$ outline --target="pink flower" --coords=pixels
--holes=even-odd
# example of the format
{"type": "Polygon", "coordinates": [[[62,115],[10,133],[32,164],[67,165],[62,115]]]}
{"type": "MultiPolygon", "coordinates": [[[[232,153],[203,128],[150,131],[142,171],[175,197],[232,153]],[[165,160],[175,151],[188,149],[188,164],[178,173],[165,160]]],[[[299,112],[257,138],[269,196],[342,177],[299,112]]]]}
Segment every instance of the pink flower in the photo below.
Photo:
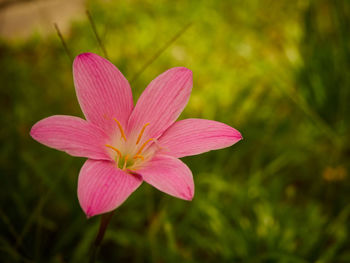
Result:
{"type": "Polygon", "coordinates": [[[30,134],[37,141],[49,147],[64,151],[71,155],[88,158],[80,172],[78,182],[78,198],[81,206],[88,217],[108,212],[115,209],[125,201],[131,193],[137,189],[143,181],[170,195],[186,200],[192,200],[194,193],[194,184],[191,171],[179,158],[230,146],[242,139],[241,134],[233,128],[220,122],[201,119],[186,119],[175,122],[189,100],[192,86],[192,71],[182,67],[169,69],[151,82],[145,90],[134,107],[131,89],[129,83],[118,69],[108,61],[95,54],[89,53],[83,53],[76,57],[73,64],[73,73],[77,97],[86,120],[71,116],[57,115],[46,118],[36,123],[32,128],[30,134]]]}

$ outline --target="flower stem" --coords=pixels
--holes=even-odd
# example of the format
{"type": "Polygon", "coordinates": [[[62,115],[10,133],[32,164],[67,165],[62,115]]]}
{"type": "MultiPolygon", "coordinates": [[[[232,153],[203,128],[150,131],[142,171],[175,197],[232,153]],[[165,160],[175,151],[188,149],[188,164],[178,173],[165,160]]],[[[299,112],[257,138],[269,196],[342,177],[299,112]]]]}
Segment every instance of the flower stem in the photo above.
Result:
{"type": "Polygon", "coordinates": [[[103,239],[107,228],[112,217],[114,213],[114,211],[111,212],[106,214],[103,214],[101,217],[100,225],[98,233],[94,242],[90,259],[90,263],[94,263],[97,257],[98,251],[101,245],[101,243],[103,239]]]}

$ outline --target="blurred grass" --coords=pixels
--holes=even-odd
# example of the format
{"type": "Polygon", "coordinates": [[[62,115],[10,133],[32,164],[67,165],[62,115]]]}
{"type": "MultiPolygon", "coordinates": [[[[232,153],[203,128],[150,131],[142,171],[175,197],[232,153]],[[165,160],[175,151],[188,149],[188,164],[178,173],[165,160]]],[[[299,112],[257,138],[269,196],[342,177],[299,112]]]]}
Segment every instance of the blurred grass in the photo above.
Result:
{"type": "MultiPolygon", "coordinates": [[[[188,23],[193,25],[173,43],[133,82],[132,87],[136,98],[153,78],[170,67],[185,66],[194,71],[194,86],[190,101],[182,116],[213,119],[227,123],[242,132],[245,140],[230,148],[183,159],[193,171],[196,187],[195,199],[189,203],[165,195],[145,184],[132,195],[117,211],[107,232],[98,262],[350,262],[349,216],[350,212],[349,157],[350,153],[349,140],[350,37],[348,33],[350,18],[350,5],[348,1],[315,0],[305,1],[238,0],[230,1],[113,1],[91,0],[87,4],[111,61],[131,80],[148,60],[188,23]]],[[[86,219],[79,206],[76,194],[77,175],[84,160],[44,147],[29,138],[29,130],[35,122],[50,115],[59,114],[82,116],[75,95],[70,62],[53,30],[53,37],[45,38],[36,35],[27,42],[14,42],[0,41],[1,121],[0,137],[2,142],[0,154],[1,187],[0,196],[0,248],[1,262],[87,262],[91,243],[98,229],[98,218],[86,219]]],[[[70,35],[64,35],[72,54],[89,51],[102,54],[87,20],[74,22],[70,35]]]]}

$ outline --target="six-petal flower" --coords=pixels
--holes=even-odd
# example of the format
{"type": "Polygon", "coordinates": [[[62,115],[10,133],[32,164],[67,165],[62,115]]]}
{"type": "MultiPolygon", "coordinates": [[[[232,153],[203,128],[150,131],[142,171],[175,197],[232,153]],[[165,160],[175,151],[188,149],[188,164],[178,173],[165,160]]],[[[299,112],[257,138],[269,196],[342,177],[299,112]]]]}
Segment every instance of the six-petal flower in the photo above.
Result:
{"type": "Polygon", "coordinates": [[[186,200],[192,200],[194,193],[194,185],[191,171],[179,158],[230,146],[242,139],[241,134],[233,128],[225,124],[215,121],[200,119],[187,119],[175,122],[188,102],[192,87],[192,71],[182,67],[169,69],[151,82],[142,94],[134,108],[131,89],[129,83],[118,69],[111,63],[98,55],[90,53],[83,53],[76,57],[73,64],[74,81],[78,100],[86,120],[77,117],[57,115],[49,117],[40,121],[33,126],[30,133],[33,138],[43,144],[56,149],[64,151],[71,155],[88,158],[80,172],[78,182],[78,198],[81,206],[88,217],[114,210],[127,199],[129,195],[139,187],[143,181],[170,195],[186,200]]]}

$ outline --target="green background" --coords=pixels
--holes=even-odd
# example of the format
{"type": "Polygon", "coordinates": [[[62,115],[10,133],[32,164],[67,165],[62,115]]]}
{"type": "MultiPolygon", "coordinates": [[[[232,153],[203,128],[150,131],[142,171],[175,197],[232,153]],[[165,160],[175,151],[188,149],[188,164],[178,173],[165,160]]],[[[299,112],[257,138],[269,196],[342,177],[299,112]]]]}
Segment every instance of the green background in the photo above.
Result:
{"type": "MultiPolygon", "coordinates": [[[[241,132],[244,139],[232,147],[182,159],[193,171],[196,189],[194,201],[188,202],[168,196],[149,186],[144,184],[116,211],[102,245],[97,262],[350,262],[350,241],[349,234],[350,204],[349,164],[350,150],[350,95],[350,2],[329,0],[289,1],[257,0],[209,1],[116,1],[90,0],[87,4],[110,59],[129,80],[162,48],[167,48],[131,83],[135,100],[151,80],[167,69],[176,66],[185,66],[194,72],[194,84],[191,98],[181,118],[191,117],[213,119],[229,124],[241,132]],[[169,41],[188,24],[192,24],[174,41],[169,41]]],[[[1,142],[0,155],[0,256],[1,262],[88,262],[92,243],[98,230],[99,216],[87,220],[78,203],[76,192],[78,172],[85,160],[42,146],[29,136],[30,127],[41,118],[57,114],[82,116],[76,97],[72,77],[71,63],[53,29],[52,37],[44,38],[34,33],[29,41],[12,41],[0,40],[0,108],[1,112],[0,133],[1,142]]],[[[83,52],[92,52],[103,55],[87,18],[72,23],[71,33],[63,35],[73,56],[83,52]]]]}

